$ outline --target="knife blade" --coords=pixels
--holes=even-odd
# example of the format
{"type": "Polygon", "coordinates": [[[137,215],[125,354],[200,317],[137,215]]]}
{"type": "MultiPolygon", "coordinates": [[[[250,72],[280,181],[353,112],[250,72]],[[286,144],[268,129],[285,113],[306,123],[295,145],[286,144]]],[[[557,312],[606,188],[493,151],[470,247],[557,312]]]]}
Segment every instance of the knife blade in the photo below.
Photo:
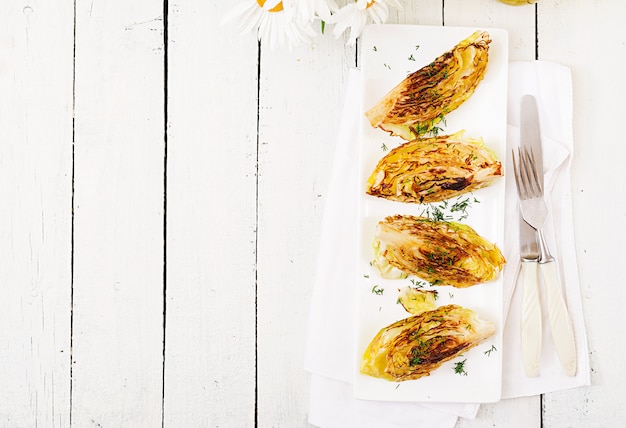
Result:
{"type": "Polygon", "coordinates": [[[521,100],[520,112],[521,118],[520,143],[522,146],[532,148],[534,158],[541,171],[538,177],[542,189],[544,184],[543,163],[543,156],[541,140],[540,125],[537,105],[535,97],[531,95],[524,95],[521,100]]]}
{"type": "MultiPolygon", "coordinates": [[[[537,242],[536,231],[524,220],[519,210],[519,240],[521,265],[522,287],[521,344],[523,365],[525,373],[528,377],[538,377],[542,344],[542,318],[538,279],[538,273],[539,251],[537,242]]],[[[523,145],[536,140],[536,133],[532,126],[524,126],[524,116],[529,108],[528,104],[535,101],[524,96],[521,102],[522,125],[520,129],[520,144],[523,145]]]]}
{"type": "MultiPolygon", "coordinates": [[[[544,252],[540,245],[539,254],[539,267],[545,288],[549,320],[556,353],[567,375],[574,376],[577,370],[577,356],[575,340],[570,318],[565,304],[554,258],[544,252]]],[[[541,185],[543,189],[544,179],[542,144],[539,118],[536,100],[532,95],[525,95],[521,101],[521,124],[520,145],[532,148],[536,164],[539,168],[539,176],[541,185]]]]}

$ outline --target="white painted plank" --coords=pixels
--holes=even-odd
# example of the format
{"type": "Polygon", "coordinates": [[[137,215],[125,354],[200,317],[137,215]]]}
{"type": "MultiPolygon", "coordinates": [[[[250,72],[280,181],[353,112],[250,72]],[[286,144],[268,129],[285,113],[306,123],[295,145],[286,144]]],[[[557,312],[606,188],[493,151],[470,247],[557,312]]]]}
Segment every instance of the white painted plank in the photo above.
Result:
{"type": "Polygon", "coordinates": [[[539,397],[526,397],[521,398],[502,400],[495,404],[482,404],[475,419],[459,418],[456,428],[478,428],[489,427],[524,428],[538,428],[542,427],[541,420],[542,414],[541,401],[539,397]]]}
{"type": "MultiPolygon", "coordinates": [[[[252,425],[254,416],[253,332],[254,242],[254,201],[255,130],[248,120],[237,123],[202,91],[211,91],[222,104],[230,93],[255,93],[256,44],[252,37],[237,38],[214,24],[224,7],[216,2],[170,3],[172,47],[168,197],[168,288],[165,404],[161,402],[163,279],[163,64],[160,2],[137,2],[77,2],[76,255],[74,301],[74,426],[160,426],[162,404],[167,426],[252,425]],[[220,184],[241,185],[234,202],[220,184]],[[210,243],[225,239],[239,244],[221,251],[210,243]],[[231,138],[234,142],[222,152],[212,142],[231,138]],[[231,272],[212,261],[221,257],[230,262],[231,272]],[[216,129],[210,115],[216,113],[223,128],[216,129]],[[216,239],[210,224],[222,224],[216,239]],[[214,198],[221,198],[222,211],[214,208],[214,198]],[[233,172],[222,159],[233,159],[233,172]],[[225,47],[232,36],[232,53],[225,47]]],[[[71,192],[71,87],[72,3],[50,6],[38,3],[0,5],[0,92],[3,98],[0,108],[0,197],[9,202],[0,213],[3,297],[0,303],[0,423],[10,426],[69,426],[69,375],[71,192]]],[[[293,51],[263,52],[259,206],[259,426],[304,426],[309,383],[301,368],[308,304],[327,174],[337,128],[346,71],[355,53],[326,38],[313,47],[293,51]],[[305,101],[293,95],[299,91],[308,94],[305,101]]],[[[618,129],[624,109],[624,80],[605,77],[623,74],[625,62],[623,27],[625,12],[620,2],[541,2],[539,6],[539,57],[572,65],[575,88],[575,127],[574,198],[580,268],[594,369],[591,387],[544,396],[544,426],[618,426],[621,422],[619,395],[625,377],[617,368],[623,347],[607,326],[615,325],[624,293],[614,236],[624,233],[624,182],[619,174],[624,149],[618,129]],[[613,229],[589,228],[588,224],[611,224],[613,229]],[[611,209],[597,210],[610,200],[611,209]]],[[[512,59],[533,59],[528,10],[501,5],[495,0],[466,2],[446,0],[445,25],[493,25],[510,29],[512,59]]],[[[461,421],[458,427],[537,426],[539,399],[532,398],[482,406],[476,421],[461,421]]],[[[389,22],[438,24],[436,13],[429,17],[427,1],[413,1],[389,22]]],[[[255,118],[255,99],[237,104],[238,115],[255,118]]]]}
{"type": "Polygon", "coordinates": [[[393,9],[390,15],[388,22],[390,24],[428,25],[438,26],[443,24],[443,1],[421,0],[416,1],[408,1],[402,2],[403,6],[401,10],[393,9]]]}
{"type": "Polygon", "coordinates": [[[73,7],[69,1],[57,4],[16,2],[1,2],[0,7],[0,153],[0,273],[0,425],[10,427],[69,427],[70,389],[71,200],[73,7]]]}
{"type": "MultiPolygon", "coordinates": [[[[274,51],[262,48],[260,95],[258,303],[258,426],[290,427],[306,425],[308,405],[308,378],[302,369],[308,322],[308,310],[319,241],[319,230],[342,105],[348,68],[353,66],[354,48],[346,48],[342,40],[334,40],[330,34],[320,36],[312,46],[296,49],[290,53],[286,50],[274,51]]],[[[418,17],[412,19],[424,24],[439,23],[440,8],[423,7],[418,17]]],[[[408,23],[394,14],[388,23],[408,23]]]]}
{"type": "Polygon", "coordinates": [[[167,275],[164,419],[166,427],[254,426],[255,408],[255,334],[257,95],[258,47],[255,35],[239,36],[231,28],[219,26],[220,18],[233,6],[228,2],[195,1],[171,2],[169,17],[167,219],[167,275]]]}
{"type": "Polygon", "coordinates": [[[74,426],[161,426],[162,417],[163,285],[163,185],[164,123],[162,1],[146,0],[129,2],[119,0],[106,2],[77,1],[76,9],[75,201],[72,414],[74,426]]]}
{"type": "Polygon", "coordinates": [[[622,358],[626,347],[619,335],[626,293],[626,275],[623,266],[622,238],[625,234],[626,203],[623,196],[626,192],[626,182],[623,176],[623,160],[626,156],[622,125],[626,108],[626,83],[623,77],[626,71],[626,3],[618,1],[591,2],[580,0],[574,0],[567,2],[542,2],[539,6],[539,58],[567,64],[572,70],[574,97],[574,135],[575,153],[572,169],[574,215],[580,278],[591,359],[591,386],[546,395],[544,401],[544,427],[599,427],[620,426],[624,425],[623,386],[626,382],[626,374],[622,369],[622,358]]]}
{"type": "Polygon", "coordinates": [[[445,25],[454,26],[477,26],[503,28],[507,30],[509,39],[509,61],[526,60],[531,60],[535,58],[535,7],[531,5],[525,6],[511,6],[496,0],[475,0],[470,2],[462,0],[446,0],[444,13],[445,25]]]}
{"type": "Polygon", "coordinates": [[[303,368],[309,307],[325,190],[339,121],[348,68],[353,65],[354,50],[345,48],[342,41],[334,39],[330,33],[320,37],[312,46],[280,51],[261,50],[259,157],[258,258],[257,294],[258,298],[258,426],[292,427],[306,425],[308,405],[308,378],[303,368]]]}

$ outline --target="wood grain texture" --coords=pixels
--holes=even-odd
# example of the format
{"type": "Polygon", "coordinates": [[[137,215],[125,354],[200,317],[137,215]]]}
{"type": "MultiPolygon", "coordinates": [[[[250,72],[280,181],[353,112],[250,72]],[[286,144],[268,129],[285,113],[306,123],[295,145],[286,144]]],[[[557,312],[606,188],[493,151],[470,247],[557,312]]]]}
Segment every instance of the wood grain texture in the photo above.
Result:
{"type": "Polygon", "coordinates": [[[146,0],[129,2],[120,0],[106,2],[78,1],[76,5],[76,56],[74,273],[72,403],[72,421],[74,426],[160,426],[162,419],[163,320],[164,94],[164,70],[162,2],[146,0]]]}
{"type": "MultiPolygon", "coordinates": [[[[348,67],[353,66],[348,59],[352,50],[343,48],[343,40],[335,40],[329,35],[320,36],[312,46],[299,48],[289,53],[261,48],[260,68],[259,129],[258,279],[257,284],[258,350],[257,405],[259,426],[297,426],[305,423],[309,396],[297,392],[307,390],[308,384],[302,365],[307,321],[307,309],[310,296],[319,236],[319,224],[324,205],[324,196],[337,130],[348,67]]],[[[420,18],[438,23],[440,7],[422,8],[420,18]]]]}
{"type": "Polygon", "coordinates": [[[167,182],[167,265],[164,427],[254,426],[256,373],[255,336],[256,233],[257,99],[258,45],[255,35],[240,36],[228,28],[220,25],[220,19],[230,6],[227,2],[198,1],[170,2],[168,41],[168,131],[167,182]]]}
{"type": "Polygon", "coordinates": [[[392,9],[387,23],[392,24],[423,25],[428,25],[439,26],[444,24],[444,0],[435,1],[426,0],[404,2],[402,10],[392,9]]]}
{"type": "MultiPolygon", "coordinates": [[[[309,382],[303,367],[309,305],[322,216],[348,70],[356,64],[357,50],[326,34],[306,48],[274,50],[258,46],[254,33],[242,36],[218,23],[232,2],[168,0],[168,64],[166,61],[163,0],[85,0],[48,2],[23,0],[0,3],[0,226],[0,427],[159,427],[227,426],[306,427],[309,382]]],[[[625,346],[614,333],[625,296],[620,246],[626,215],[621,161],[626,155],[620,128],[626,106],[624,72],[626,68],[626,7],[621,1],[540,0],[537,6],[511,7],[494,0],[412,0],[390,15],[388,23],[502,27],[509,31],[510,60],[544,59],[571,66],[574,84],[574,129],[573,196],[578,256],[592,367],[591,387],[482,405],[476,419],[460,419],[456,428],[601,427],[623,425],[621,390],[626,379],[619,360],[625,346]]]]}
{"type": "MultiPolygon", "coordinates": [[[[308,379],[302,368],[308,319],[308,307],[312,290],[314,269],[319,241],[319,229],[343,100],[348,68],[355,66],[355,47],[345,47],[343,37],[335,41],[330,34],[320,35],[313,45],[285,53],[262,48],[259,109],[259,160],[258,303],[258,420],[259,426],[289,427],[306,425],[308,402],[308,379]]],[[[418,21],[439,23],[440,6],[423,6],[418,21]]],[[[399,22],[397,14],[389,22],[399,22]]]]}
{"type": "Polygon", "coordinates": [[[624,30],[626,15],[626,3],[616,1],[594,2],[576,0],[567,2],[544,2],[539,5],[539,58],[559,62],[571,67],[574,90],[574,141],[575,151],[572,168],[572,190],[579,270],[591,361],[591,387],[545,394],[543,414],[545,427],[623,426],[624,412],[621,391],[626,380],[626,374],[622,369],[623,344],[614,334],[620,328],[622,307],[626,297],[626,289],[622,286],[626,281],[620,240],[625,234],[626,207],[621,201],[626,193],[626,183],[622,174],[626,148],[621,127],[626,109],[626,83],[622,77],[626,68],[626,34],[624,30]],[[554,31],[557,28],[577,29],[573,31],[554,31]]]}
{"type": "MultiPolygon", "coordinates": [[[[540,428],[543,426],[541,422],[542,410],[541,402],[539,397],[526,397],[503,400],[495,404],[481,405],[475,419],[459,418],[455,428],[481,428],[485,427],[530,428],[540,428]]],[[[553,426],[558,428],[558,425],[553,426]]]]}
{"type": "Polygon", "coordinates": [[[354,65],[354,50],[345,50],[343,42],[326,33],[310,46],[295,49],[290,53],[261,48],[259,115],[258,216],[257,293],[258,393],[257,402],[259,426],[305,426],[308,406],[308,380],[303,365],[310,298],[327,180],[340,117],[338,108],[342,103],[348,68],[354,65]]]}
{"type": "Polygon", "coordinates": [[[71,4],[28,4],[24,2],[1,2],[0,7],[0,160],[0,264],[0,427],[67,427],[69,422],[70,380],[71,210],[72,96],[73,13],[71,4]]]}
{"type": "Polygon", "coordinates": [[[446,0],[444,9],[445,25],[458,26],[478,26],[498,28],[503,28],[507,30],[509,39],[509,61],[535,60],[535,5],[519,6],[511,6],[496,0],[475,0],[470,2],[461,0],[446,0]]]}

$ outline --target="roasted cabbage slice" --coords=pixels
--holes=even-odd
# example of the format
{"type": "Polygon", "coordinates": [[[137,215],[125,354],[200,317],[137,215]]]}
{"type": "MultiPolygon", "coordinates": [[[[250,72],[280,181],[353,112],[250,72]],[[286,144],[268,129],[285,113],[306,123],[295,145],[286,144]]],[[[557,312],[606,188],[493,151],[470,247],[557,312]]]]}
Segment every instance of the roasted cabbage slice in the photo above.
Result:
{"type": "Polygon", "coordinates": [[[482,141],[464,137],[464,130],[451,135],[413,140],[395,148],[381,159],[367,181],[366,193],[378,197],[408,203],[425,203],[442,201],[487,186],[503,174],[502,164],[491,151],[486,148],[482,141]]]}
{"type": "Polygon", "coordinates": [[[463,288],[496,279],[505,264],[505,259],[498,247],[481,236],[470,226],[456,222],[436,221],[423,217],[404,215],[396,215],[387,217],[378,223],[373,246],[378,249],[372,264],[378,268],[383,278],[396,278],[394,268],[406,274],[412,274],[435,285],[447,285],[463,288]]]}
{"type": "Polygon", "coordinates": [[[407,286],[399,291],[398,301],[408,313],[415,315],[436,308],[436,301],[438,297],[438,292],[435,290],[424,290],[424,289],[407,286]]]}
{"type": "Polygon", "coordinates": [[[494,334],[496,330],[492,322],[483,320],[472,310],[456,305],[446,305],[396,322],[380,330],[370,343],[364,353],[360,369],[361,373],[391,381],[401,381],[412,380],[427,376],[445,362],[474,347],[494,334]]]}
{"type": "Polygon", "coordinates": [[[410,140],[431,130],[445,115],[458,107],[472,95],[485,74],[488,61],[488,52],[491,39],[487,31],[477,31],[448,51],[437,58],[432,63],[410,74],[369,110],[365,114],[372,126],[377,127],[408,140],[410,140]]]}

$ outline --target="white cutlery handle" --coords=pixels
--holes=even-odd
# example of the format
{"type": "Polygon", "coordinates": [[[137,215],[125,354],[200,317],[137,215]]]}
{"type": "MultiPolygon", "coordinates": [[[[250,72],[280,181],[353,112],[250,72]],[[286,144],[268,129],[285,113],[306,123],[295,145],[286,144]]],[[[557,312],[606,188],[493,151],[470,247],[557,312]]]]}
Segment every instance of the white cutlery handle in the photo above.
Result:
{"type": "Polygon", "coordinates": [[[559,359],[565,371],[568,376],[575,376],[577,371],[577,353],[574,335],[569,315],[563,297],[560,283],[557,276],[556,265],[554,261],[540,263],[540,267],[544,280],[546,291],[549,317],[554,345],[559,359]]]}
{"type": "Polygon", "coordinates": [[[537,270],[537,261],[522,261],[521,268],[521,272],[523,283],[521,330],[521,343],[523,363],[525,372],[528,377],[534,377],[538,376],[542,342],[542,318],[539,294],[537,270]]]}

